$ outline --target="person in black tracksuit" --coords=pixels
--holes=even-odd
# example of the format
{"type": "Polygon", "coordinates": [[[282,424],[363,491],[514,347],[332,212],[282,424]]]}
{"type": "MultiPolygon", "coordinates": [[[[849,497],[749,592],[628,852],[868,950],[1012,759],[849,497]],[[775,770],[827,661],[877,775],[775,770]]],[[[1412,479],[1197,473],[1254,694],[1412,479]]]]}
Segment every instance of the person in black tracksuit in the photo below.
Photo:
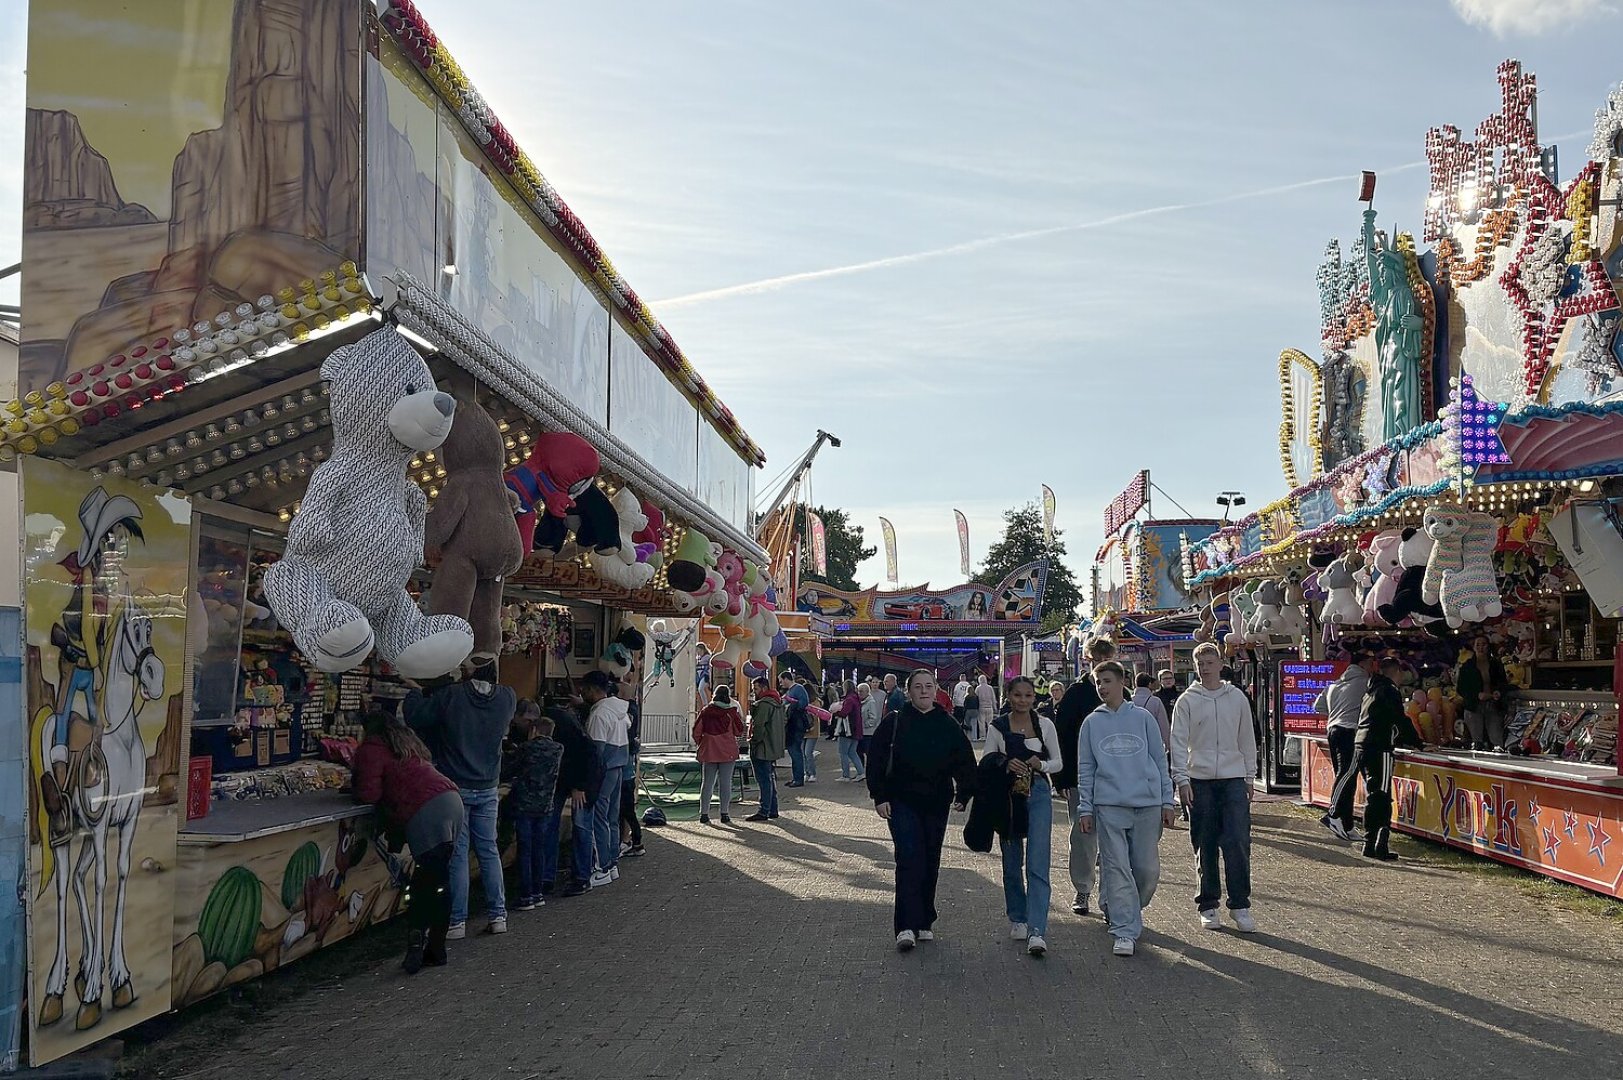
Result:
{"type": "Polygon", "coordinates": [[[1364,698],[1354,744],[1355,769],[1349,771],[1338,784],[1332,799],[1333,812],[1345,820],[1349,817],[1358,775],[1363,775],[1366,791],[1364,856],[1384,861],[1398,859],[1389,849],[1392,802],[1393,748],[1398,745],[1418,748],[1424,744],[1404,709],[1404,698],[1394,682],[1402,669],[1401,661],[1388,657],[1381,660],[1377,673],[1371,677],[1364,698]],[[1343,806],[1349,811],[1345,814],[1340,813],[1343,806]]]}

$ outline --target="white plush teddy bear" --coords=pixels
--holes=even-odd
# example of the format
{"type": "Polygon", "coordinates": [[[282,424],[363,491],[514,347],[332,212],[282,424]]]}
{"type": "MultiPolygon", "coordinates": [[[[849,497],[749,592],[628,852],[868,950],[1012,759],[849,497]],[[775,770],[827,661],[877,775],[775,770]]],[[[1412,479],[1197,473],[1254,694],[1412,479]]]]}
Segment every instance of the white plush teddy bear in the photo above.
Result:
{"type": "Polygon", "coordinates": [[[1360,560],[1354,551],[1348,551],[1330,564],[1320,576],[1320,582],[1328,591],[1328,598],[1325,603],[1321,617],[1323,623],[1353,625],[1361,623],[1364,617],[1364,609],[1356,591],[1357,579],[1354,571],[1360,560]]]}
{"type": "Polygon", "coordinates": [[[594,551],[591,556],[592,563],[605,580],[628,589],[639,589],[649,584],[656,571],[650,563],[637,561],[636,544],[631,536],[646,527],[649,522],[641,507],[641,499],[628,487],[622,487],[611,501],[618,517],[620,544],[618,550],[606,554],[594,551]]]}
{"type": "Polygon", "coordinates": [[[376,646],[379,656],[409,678],[431,678],[452,671],[472,652],[473,638],[468,622],[451,615],[424,616],[405,586],[423,559],[427,498],[407,475],[411,456],[438,448],[450,432],[456,402],[437,390],[425,361],[393,328],[384,328],[332,353],[322,364],[321,374],[329,383],[333,439],[331,456],[315,470],[298,514],[292,520],[283,557],[265,572],[264,595],[280,623],[292,633],[296,645],[319,670],[335,674],[358,666],[376,646]]]}

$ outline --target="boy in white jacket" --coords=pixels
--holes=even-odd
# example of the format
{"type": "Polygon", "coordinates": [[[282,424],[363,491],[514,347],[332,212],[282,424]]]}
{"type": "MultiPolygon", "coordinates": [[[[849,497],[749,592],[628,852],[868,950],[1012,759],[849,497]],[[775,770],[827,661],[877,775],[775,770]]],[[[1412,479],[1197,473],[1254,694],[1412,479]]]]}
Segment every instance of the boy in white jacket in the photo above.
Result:
{"type": "Polygon", "coordinates": [[[1250,802],[1254,793],[1250,780],[1255,768],[1257,749],[1250,702],[1241,690],[1221,678],[1221,655],[1217,645],[1207,642],[1196,647],[1194,654],[1198,678],[1177,700],[1172,717],[1172,776],[1183,804],[1189,808],[1191,839],[1199,861],[1200,890],[1196,900],[1202,929],[1217,930],[1222,926],[1218,906],[1226,884],[1229,910],[1237,930],[1248,934],[1258,929],[1250,910],[1250,802]],[[1219,877],[1219,856],[1225,873],[1219,877]]]}

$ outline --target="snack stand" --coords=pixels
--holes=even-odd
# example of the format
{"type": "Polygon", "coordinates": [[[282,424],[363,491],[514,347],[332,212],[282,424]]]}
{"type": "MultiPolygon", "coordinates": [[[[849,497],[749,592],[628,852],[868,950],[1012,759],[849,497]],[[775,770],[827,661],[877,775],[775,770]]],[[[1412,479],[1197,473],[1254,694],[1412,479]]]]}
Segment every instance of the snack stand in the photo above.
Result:
{"type": "MultiPolygon", "coordinates": [[[[1598,115],[1590,160],[1563,186],[1537,139],[1534,77],[1511,60],[1499,68],[1501,106],[1467,141],[1455,127],[1434,128],[1426,140],[1432,175],[1423,253],[1407,234],[1386,241],[1370,208],[1350,261],[1333,240],[1320,268],[1323,361],[1286,349],[1279,366],[1283,413],[1279,446],[1290,494],[1190,548],[1186,571],[1206,603],[1210,637],[1269,677],[1270,728],[1300,750],[1302,795],[1311,804],[1327,807],[1334,776],[1309,693],[1334,673],[1333,662],[1354,647],[1399,656],[1413,671],[1408,708],[1429,747],[1396,754],[1394,828],[1615,896],[1623,896],[1623,859],[1610,845],[1623,836],[1623,782],[1617,762],[1618,693],[1623,681],[1616,580],[1623,540],[1614,527],[1618,476],[1623,475],[1623,373],[1617,353],[1619,229],[1609,194],[1619,190],[1623,97],[1615,93],[1598,115]],[[1480,635],[1506,667],[1504,750],[1469,749],[1457,672],[1480,635]]],[[[1372,200],[1375,179],[1367,174],[1362,200],[1372,200]]]]}
{"type": "MultiPolygon", "coordinates": [[[[354,934],[400,911],[411,856],[381,844],[372,811],[349,796],[347,762],[366,707],[393,708],[408,688],[378,655],[336,676],[315,669],[271,611],[263,586],[336,435],[323,361],[372,333],[400,335],[427,363],[438,389],[488,414],[503,436],[505,467],[523,467],[543,433],[569,432],[591,448],[600,467],[581,484],[661,512],[635,546],[639,580],[599,552],[535,551],[502,583],[503,681],[529,697],[602,665],[628,662],[613,646],[622,628],[690,612],[666,575],[684,541],[761,561],[748,520],[760,451],[481,99],[411,4],[337,0],[241,0],[213,6],[155,5],[141,17],[166,22],[167,34],[94,0],[66,0],[72,18],[31,22],[22,346],[15,401],[2,406],[0,460],[18,481],[24,710],[0,711],[0,749],[27,762],[26,975],[0,950],[0,974],[25,986],[28,1060],[40,1065],[354,934]],[[85,54],[123,47],[135,34],[149,49],[115,94],[104,81],[94,102],[79,88],[85,54]],[[135,150],[81,153],[131,110],[174,117],[135,150]],[[183,71],[203,98],[182,102],[148,77],[154,66],[183,71]],[[214,127],[181,130],[212,111],[214,127]]],[[[433,503],[448,470],[431,450],[412,457],[409,477],[433,503]]],[[[408,586],[414,598],[435,585],[435,561],[427,558],[408,586]]],[[[362,542],[371,520],[350,520],[362,542]]]]}

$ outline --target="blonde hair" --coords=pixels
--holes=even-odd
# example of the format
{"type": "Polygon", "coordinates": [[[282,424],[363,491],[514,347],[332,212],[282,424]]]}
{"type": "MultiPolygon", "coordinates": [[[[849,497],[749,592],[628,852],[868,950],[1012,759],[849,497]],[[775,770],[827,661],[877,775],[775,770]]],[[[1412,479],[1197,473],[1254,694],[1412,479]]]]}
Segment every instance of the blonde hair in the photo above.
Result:
{"type": "Polygon", "coordinates": [[[1203,655],[1214,655],[1221,658],[1221,649],[1215,642],[1201,642],[1193,651],[1193,656],[1197,658],[1203,655]]]}
{"type": "Polygon", "coordinates": [[[1125,683],[1126,679],[1126,673],[1122,664],[1114,660],[1106,660],[1093,668],[1093,674],[1096,680],[1102,674],[1110,674],[1125,683]]]}

